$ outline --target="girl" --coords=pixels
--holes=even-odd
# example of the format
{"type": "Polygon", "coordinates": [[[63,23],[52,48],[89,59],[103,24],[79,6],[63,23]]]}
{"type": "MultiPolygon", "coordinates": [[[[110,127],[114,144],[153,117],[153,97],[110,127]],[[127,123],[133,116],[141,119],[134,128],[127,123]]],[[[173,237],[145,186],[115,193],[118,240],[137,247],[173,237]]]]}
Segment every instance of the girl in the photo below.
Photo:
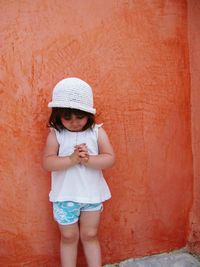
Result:
{"type": "Polygon", "coordinates": [[[94,114],[97,112],[93,106],[93,95],[91,87],[85,82],[77,78],[67,78],[58,82],[53,91],[52,101],[47,105],[53,109],[49,120],[50,132],[47,138],[43,159],[43,165],[45,169],[52,172],[52,180],[51,191],[49,195],[51,203],[53,201],[53,208],[54,218],[58,223],[61,234],[61,241],[60,250],[62,267],[76,267],[77,247],[79,238],[81,239],[88,266],[91,267],[101,267],[101,253],[97,233],[103,202],[111,197],[110,192],[102,173],[102,169],[110,168],[114,163],[115,158],[112,146],[106,133],[102,126],[95,123],[95,119],[94,114]]]}

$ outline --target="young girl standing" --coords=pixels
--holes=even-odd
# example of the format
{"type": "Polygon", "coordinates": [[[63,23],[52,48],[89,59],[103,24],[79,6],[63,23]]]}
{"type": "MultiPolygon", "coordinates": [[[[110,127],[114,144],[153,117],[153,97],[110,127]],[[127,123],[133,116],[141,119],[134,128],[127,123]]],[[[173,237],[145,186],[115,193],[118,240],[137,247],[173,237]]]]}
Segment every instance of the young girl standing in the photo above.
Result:
{"type": "Polygon", "coordinates": [[[95,123],[95,119],[94,114],[97,112],[93,106],[93,95],[91,87],[81,79],[75,78],[67,78],[60,81],[53,90],[52,101],[47,105],[53,109],[49,121],[50,131],[47,138],[43,159],[43,164],[45,169],[52,172],[52,178],[51,191],[49,196],[53,206],[54,217],[58,224],[61,234],[61,241],[60,250],[62,267],[76,267],[78,241],[81,240],[86,258],[89,267],[101,267],[101,252],[97,234],[101,211],[103,202],[111,197],[110,192],[102,173],[102,169],[110,168],[114,163],[115,158],[112,146],[106,133],[102,126],[95,123]]]}

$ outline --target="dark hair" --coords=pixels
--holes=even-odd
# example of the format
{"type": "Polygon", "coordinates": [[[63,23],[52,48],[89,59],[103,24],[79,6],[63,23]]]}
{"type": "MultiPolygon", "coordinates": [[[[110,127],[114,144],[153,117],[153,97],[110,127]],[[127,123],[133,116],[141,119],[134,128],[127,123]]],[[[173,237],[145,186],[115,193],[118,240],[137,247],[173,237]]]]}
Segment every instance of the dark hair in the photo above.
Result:
{"type": "Polygon", "coordinates": [[[78,117],[85,117],[85,115],[88,119],[86,125],[82,128],[83,131],[94,126],[95,122],[95,116],[92,114],[81,110],[68,108],[63,108],[53,107],[52,110],[49,120],[48,127],[50,127],[54,128],[59,131],[66,129],[63,124],[62,125],[61,118],[63,118],[70,119],[72,115],[74,115],[78,117]]]}

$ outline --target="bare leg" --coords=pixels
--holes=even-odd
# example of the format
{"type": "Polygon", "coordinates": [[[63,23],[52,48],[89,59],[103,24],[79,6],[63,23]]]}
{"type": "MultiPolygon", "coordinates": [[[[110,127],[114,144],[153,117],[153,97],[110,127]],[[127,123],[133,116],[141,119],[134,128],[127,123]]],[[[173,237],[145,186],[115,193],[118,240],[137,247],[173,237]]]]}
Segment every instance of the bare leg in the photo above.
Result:
{"type": "Polygon", "coordinates": [[[79,237],[79,232],[78,223],[73,223],[75,224],[67,225],[59,225],[59,227],[61,234],[60,252],[61,260],[61,266],[64,267],[76,267],[77,253],[77,249],[79,237]]]}
{"type": "Polygon", "coordinates": [[[81,212],[80,223],[80,235],[88,266],[89,267],[101,267],[101,251],[100,246],[97,235],[100,218],[100,215],[101,211],[83,211],[85,212],[81,212]]]}

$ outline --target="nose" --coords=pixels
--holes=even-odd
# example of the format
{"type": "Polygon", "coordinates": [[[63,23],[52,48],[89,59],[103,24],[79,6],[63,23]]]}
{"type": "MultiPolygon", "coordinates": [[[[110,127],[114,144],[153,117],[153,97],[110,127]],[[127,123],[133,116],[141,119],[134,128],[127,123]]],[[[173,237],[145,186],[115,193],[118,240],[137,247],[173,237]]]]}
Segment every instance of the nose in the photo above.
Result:
{"type": "Polygon", "coordinates": [[[78,119],[76,118],[71,118],[71,125],[73,126],[77,126],[78,124],[78,119]]]}

